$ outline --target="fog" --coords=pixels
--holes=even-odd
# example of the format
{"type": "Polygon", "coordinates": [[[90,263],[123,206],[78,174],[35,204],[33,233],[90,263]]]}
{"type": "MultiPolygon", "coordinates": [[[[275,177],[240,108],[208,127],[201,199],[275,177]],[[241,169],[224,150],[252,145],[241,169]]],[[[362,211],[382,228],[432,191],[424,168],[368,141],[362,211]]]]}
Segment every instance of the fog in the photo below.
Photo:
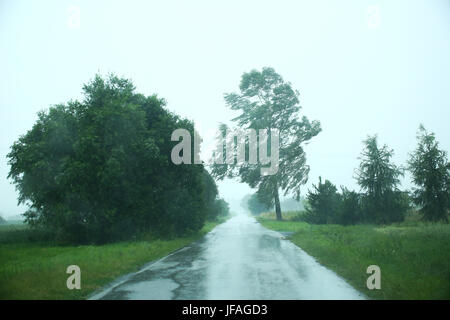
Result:
{"type": "MultiPolygon", "coordinates": [[[[420,1],[220,1],[32,1],[0,1],[0,190],[1,196],[0,213],[6,217],[22,213],[25,207],[17,207],[17,193],[6,177],[9,171],[6,156],[12,143],[33,126],[38,111],[72,99],[82,99],[81,87],[98,73],[105,74],[109,72],[132,79],[139,92],[148,95],[155,93],[167,100],[169,109],[194,121],[202,136],[209,136],[221,122],[229,121],[235,114],[225,107],[223,93],[237,91],[241,75],[255,68],[272,67],[299,91],[303,114],[312,120],[320,120],[323,131],[306,147],[307,161],[311,168],[308,184],[302,190],[303,194],[321,176],[336,184],[359,190],[353,176],[362,146],[361,142],[369,134],[378,134],[380,142],[395,150],[394,162],[403,166],[416,145],[415,134],[421,122],[429,130],[435,132],[442,149],[450,150],[450,134],[448,128],[450,113],[450,3],[446,0],[420,1]]],[[[240,198],[251,191],[246,185],[233,181],[218,182],[220,194],[238,211],[240,198]]],[[[411,188],[410,178],[407,174],[402,180],[402,188],[411,188]]]]}

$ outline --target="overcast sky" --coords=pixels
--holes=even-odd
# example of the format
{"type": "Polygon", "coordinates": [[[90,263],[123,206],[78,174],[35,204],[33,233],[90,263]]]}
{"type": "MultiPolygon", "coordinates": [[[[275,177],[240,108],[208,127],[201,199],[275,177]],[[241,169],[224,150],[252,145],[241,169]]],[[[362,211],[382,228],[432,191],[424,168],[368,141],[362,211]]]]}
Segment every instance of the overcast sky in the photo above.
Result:
{"type": "MultiPolygon", "coordinates": [[[[17,193],[6,177],[9,170],[6,157],[12,143],[29,130],[37,118],[37,112],[52,105],[82,98],[81,87],[99,72],[104,75],[110,72],[132,79],[139,92],[148,95],[155,93],[167,100],[169,109],[194,121],[203,135],[215,130],[218,124],[231,118],[233,114],[225,106],[223,93],[237,91],[242,73],[268,66],[272,67],[299,91],[303,115],[321,122],[323,130],[306,148],[308,163],[311,167],[309,180],[302,193],[321,176],[336,184],[359,190],[353,177],[362,147],[361,141],[369,134],[378,134],[380,143],[385,143],[395,151],[394,161],[402,166],[416,144],[415,135],[420,122],[435,133],[443,149],[450,150],[450,0],[400,1],[344,1],[229,1],[60,1],[34,1],[0,0],[0,213],[6,217],[24,212],[24,207],[17,207],[17,193]]],[[[219,183],[221,195],[231,202],[251,191],[247,186],[230,181],[219,183]]],[[[402,180],[402,188],[411,188],[410,177],[402,180]]]]}

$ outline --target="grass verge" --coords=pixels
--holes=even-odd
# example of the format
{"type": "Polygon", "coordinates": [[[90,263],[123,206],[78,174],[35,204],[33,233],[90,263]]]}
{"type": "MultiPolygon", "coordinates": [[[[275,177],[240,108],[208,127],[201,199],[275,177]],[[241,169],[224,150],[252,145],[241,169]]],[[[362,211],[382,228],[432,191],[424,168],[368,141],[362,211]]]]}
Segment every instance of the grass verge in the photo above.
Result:
{"type": "Polygon", "coordinates": [[[203,228],[198,232],[189,236],[166,240],[157,239],[114,243],[98,246],[91,245],[85,246],[60,246],[29,242],[27,238],[29,230],[24,226],[0,226],[0,299],[85,299],[88,295],[121,275],[136,271],[142,266],[150,261],[158,259],[197,240],[210,231],[221,222],[207,222],[203,228]],[[66,268],[70,265],[78,265],[81,270],[81,290],[69,290],[66,286],[66,281],[69,276],[66,272],[66,268]]]}
{"type": "Polygon", "coordinates": [[[450,224],[405,223],[388,226],[359,225],[355,226],[325,225],[312,225],[304,222],[290,221],[275,221],[269,218],[260,217],[258,220],[266,227],[278,231],[290,231],[295,232],[288,238],[294,243],[316,259],[321,264],[334,271],[345,279],[358,290],[373,299],[450,299],[450,224]],[[368,265],[378,265],[381,270],[381,290],[367,290],[366,281],[369,276],[366,272],[368,265]]]}

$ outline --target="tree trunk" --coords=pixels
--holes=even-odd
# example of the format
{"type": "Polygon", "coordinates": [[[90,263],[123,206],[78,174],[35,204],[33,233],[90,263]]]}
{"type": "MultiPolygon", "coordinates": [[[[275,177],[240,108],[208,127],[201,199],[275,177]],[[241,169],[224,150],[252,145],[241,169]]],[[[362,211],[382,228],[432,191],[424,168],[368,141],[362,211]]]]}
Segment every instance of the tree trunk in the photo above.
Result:
{"type": "Polygon", "coordinates": [[[281,209],[279,197],[278,189],[277,187],[275,194],[275,200],[276,218],[279,222],[280,221],[282,220],[281,209]]]}

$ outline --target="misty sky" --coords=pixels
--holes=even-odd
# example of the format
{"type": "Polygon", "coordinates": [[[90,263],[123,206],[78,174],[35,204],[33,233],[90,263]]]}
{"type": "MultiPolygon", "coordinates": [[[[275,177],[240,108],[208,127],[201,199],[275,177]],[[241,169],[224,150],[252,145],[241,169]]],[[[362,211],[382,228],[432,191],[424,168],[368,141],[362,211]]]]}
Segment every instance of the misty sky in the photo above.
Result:
{"type": "MultiPolygon", "coordinates": [[[[321,122],[323,130],[306,148],[308,163],[311,167],[309,181],[302,191],[302,195],[321,176],[336,184],[359,190],[354,178],[363,139],[369,134],[378,134],[380,143],[385,143],[395,151],[394,162],[403,165],[416,144],[415,135],[420,122],[435,133],[443,149],[450,150],[450,133],[448,127],[450,116],[450,0],[398,1],[344,1],[192,1],[32,1],[0,0],[0,214],[6,217],[24,212],[24,207],[17,207],[17,193],[6,177],[9,170],[6,157],[13,142],[30,129],[37,118],[36,112],[52,105],[82,98],[81,87],[99,72],[104,76],[109,72],[132,79],[139,92],[148,95],[155,93],[167,100],[169,109],[194,121],[203,135],[214,132],[219,123],[231,119],[235,114],[225,107],[223,93],[237,91],[242,73],[268,66],[272,67],[299,91],[303,115],[321,122]]],[[[247,186],[230,181],[219,183],[221,195],[228,201],[238,199],[250,191],[247,186]]],[[[402,181],[402,188],[411,188],[410,178],[407,174],[402,181]]]]}

